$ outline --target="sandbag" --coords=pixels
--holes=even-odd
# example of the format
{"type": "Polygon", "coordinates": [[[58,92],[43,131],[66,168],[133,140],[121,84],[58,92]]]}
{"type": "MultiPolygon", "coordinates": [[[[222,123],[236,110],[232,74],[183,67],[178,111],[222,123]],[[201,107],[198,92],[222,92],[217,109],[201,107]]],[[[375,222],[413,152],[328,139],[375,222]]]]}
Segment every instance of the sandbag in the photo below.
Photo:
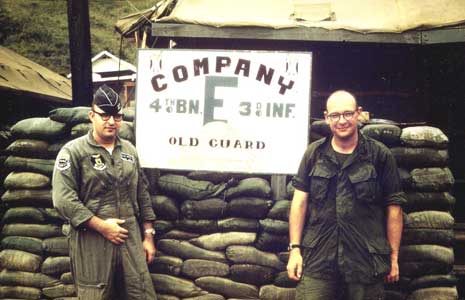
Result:
{"type": "Polygon", "coordinates": [[[50,224],[29,224],[16,223],[12,224],[6,224],[3,228],[1,233],[5,236],[26,236],[40,238],[46,238],[51,237],[62,236],[61,227],[56,225],[50,224]]]}
{"type": "Polygon", "coordinates": [[[395,147],[390,149],[397,162],[398,166],[409,168],[441,167],[445,167],[447,164],[449,158],[447,150],[442,150],[430,148],[415,148],[399,147],[395,147]]]}
{"type": "Polygon", "coordinates": [[[50,177],[39,173],[27,172],[12,172],[5,178],[4,185],[5,189],[9,189],[11,190],[18,189],[43,189],[49,187],[51,182],[50,177]]]}
{"type": "Polygon", "coordinates": [[[162,235],[162,238],[165,239],[185,240],[189,240],[197,237],[201,234],[189,232],[175,229],[174,229],[162,235]]]}
{"type": "Polygon", "coordinates": [[[411,171],[413,186],[416,191],[423,192],[442,192],[447,191],[451,189],[454,183],[454,178],[449,168],[418,168],[411,171]]]}
{"type": "Polygon", "coordinates": [[[436,245],[405,245],[400,247],[399,266],[404,276],[411,277],[415,277],[434,274],[449,274],[452,270],[454,259],[453,249],[451,247],[447,247],[436,245]]]}
{"type": "Polygon", "coordinates": [[[56,158],[59,152],[63,147],[63,146],[71,140],[71,137],[70,137],[60,140],[59,140],[52,142],[51,143],[48,148],[48,152],[51,158],[56,158]]]}
{"type": "Polygon", "coordinates": [[[6,224],[9,223],[43,223],[47,221],[47,217],[40,208],[33,207],[12,207],[7,210],[2,219],[2,223],[6,224]]]}
{"type": "Polygon", "coordinates": [[[60,236],[62,237],[57,237],[47,238],[43,240],[42,245],[43,250],[46,255],[51,256],[64,256],[69,255],[68,238],[64,236],[60,236]]]}
{"type": "Polygon", "coordinates": [[[184,298],[183,300],[225,300],[225,299],[222,295],[216,294],[208,294],[204,295],[195,297],[184,298]]]}
{"type": "MultiPolygon", "coordinates": [[[[157,300],[182,300],[179,297],[171,295],[163,294],[157,292],[157,300]]],[[[186,299],[188,298],[183,298],[186,299]]]]}
{"type": "Polygon", "coordinates": [[[73,126],[72,127],[70,133],[72,139],[73,139],[86,135],[91,128],[92,130],[92,125],[93,124],[85,122],[87,123],[79,123],[73,126]]]}
{"type": "Polygon", "coordinates": [[[50,298],[54,298],[72,296],[76,294],[75,284],[61,284],[51,287],[47,287],[42,290],[43,294],[48,297],[50,298]]]}
{"type": "Polygon", "coordinates": [[[49,118],[55,121],[70,124],[74,124],[81,123],[90,122],[89,115],[90,110],[91,112],[91,106],[80,106],[78,107],[72,107],[58,108],[54,109],[49,112],[49,118]]]}
{"type": "Polygon", "coordinates": [[[205,276],[207,277],[202,277],[195,280],[195,284],[207,291],[214,293],[221,294],[228,298],[241,298],[246,299],[253,298],[257,298],[259,291],[256,286],[248,284],[240,283],[233,281],[229,279],[210,276],[205,276]]]}
{"type": "Polygon", "coordinates": [[[38,238],[31,237],[17,236],[5,236],[1,241],[1,245],[3,249],[9,249],[20,250],[40,255],[42,255],[42,240],[38,238]]]}
{"type": "Polygon", "coordinates": [[[0,285],[19,286],[27,286],[39,288],[51,287],[52,286],[57,285],[61,282],[59,280],[50,276],[41,273],[37,273],[18,271],[4,270],[0,272],[0,285]]]}
{"type": "Polygon", "coordinates": [[[287,271],[283,271],[278,273],[273,282],[275,286],[289,288],[294,288],[297,286],[298,282],[299,281],[291,280],[288,276],[288,275],[287,271]]]}
{"type": "Polygon", "coordinates": [[[27,158],[23,157],[15,156],[9,156],[4,163],[5,168],[19,172],[33,172],[43,174],[49,176],[51,176],[53,172],[55,161],[54,159],[27,158]]]}
{"type": "Polygon", "coordinates": [[[56,139],[62,137],[68,133],[68,129],[64,123],[54,121],[49,118],[27,118],[29,119],[24,119],[16,123],[11,129],[12,134],[17,138],[23,138],[36,139],[51,140],[56,139]]]}
{"type": "Polygon", "coordinates": [[[259,228],[259,224],[258,220],[254,219],[240,218],[236,218],[232,217],[234,218],[228,218],[220,220],[218,220],[218,230],[222,232],[235,231],[253,232],[257,232],[259,228]]]}
{"type": "Polygon", "coordinates": [[[60,277],[60,281],[65,284],[72,284],[74,283],[74,279],[71,272],[65,272],[67,273],[63,273],[60,277]]]}
{"type": "Polygon", "coordinates": [[[53,275],[57,276],[70,271],[70,258],[66,256],[58,256],[56,257],[47,257],[43,263],[41,268],[41,272],[48,275],[53,275]]]}
{"type": "Polygon", "coordinates": [[[231,274],[230,278],[237,282],[247,283],[252,285],[259,286],[272,282],[274,276],[276,272],[273,268],[258,265],[246,264],[235,264],[230,267],[231,274]]]}
{"type": "Polygon", "coordinates": [[[216,196],[221,195],[225,189],[227,185],[226,183],[216,184],[206,181],[192,180],[182,175],[167,174],[161,176],[158,180],[158,187],[162,193],[175,198],[184,199],[201,200],[199,199],[213,198],[216,196]]]}
{"type": "Polygon", "coordinates": [[[239,178],[242,176],[239,174],[227,173],[223,172],[201,171],[193,171],[186,174],[189,179],[200,181],[208,181],[215,184],[218,184],[226,182],[232,179],[233,178],[239,178]]]}
{"type": "Polygon", "coordinates": [[[409,191],[413,189],[414,188],[413,183],[412,175],[411,175],[409,170],[405,169],[406,168],[399,167],[398,169],[399,179],[400,177],[401,186],[404,191],[409,191]]]}
{"type": "Polygon", "coordinates": [[[454,225],[454,219],[449,212],[435,211],[421,211],[419,212],[414,212],[407,214],[407,215],[404,221],[404,228],[414,228],[418,229],[422,228],[431,229],[452,229],[454,225]]]}
{"type": "Polygon", "coordinates": [[[20,286],[0,286],[0,298],[4,299],[5,298],[26,299],[40,299],[41,297],[41,290],[37,288],[20,286]]]}
{"type": "Polygon", "coordinates": [[[151,196],[151,200],[153,208],[156,213],[157,217],[162,219],[169,220],[174,220],[178,219],[179,215],[179,210],[177,202],[173,199],[169,197],[162,195],[157,195],[155,196],[151,196]]]}
{"type": "Polygon", "coordinates": [[[184,261],[182,265],[181,271],[183,275],[189,278],[195,279],[201,277],[208,276],[225,277],[229,275],[229,265],[225,263],[218,262],[199,259],[189,259],[184,261]]]}
{"type": "Polygon", "coordinates": [[[188,231],[199,233],[206,234],[219,231],[218,230],[217,220],[198,220],[180,219],[182,220],[177,220],[175,223],[176,228],[183,230],[188,231]]]}
{"type": "Polygon", "coordinates": [[[29,157],[34,158],[51,158],[51,154],[48,149],[50,145],[47,141],[42,140],[26,139],[17,139],[10,144],[5,150],[5,153],[15,156],[29,157]]]}
{"type": "Polygon", "coordinates": [[[172,221],[161,220],[157,220],[153,222],[153,226],[157,233],[157,235],[161,236],[170,231],[174,228],[174,225],[172,221]]]}
{"type": "Polygon", "coordinates": [[[5,249],[0,252],[0,269],[4,268],[10,270],[22,271],[27,272],[37,272],[41,265],[42,261],[42,257],[28,252],[17,250],[5,249]]]}
{"type": "Polygon", "coordinates": [[[259,296],[260,300],[294,300],[295,298],[295,289],[293,288],[285,288],[279,287],[272,285],[265,285],[260,288],[260,291],[259,296]]]}
{"type": "Polygon", "coordinates": [[[391,124],[367,124],[361,128],[361,132],[365,135],[381,142],[386,145],[391,146],[400,144],[400,137],[402,132],[401,128],[395,125],[391,124]]]}
{"type": "Polygon", "coordinates": [[[289,239],[288,235],[277,234],[273,234],[268,232],[260,232],[257,237],[257,240],[255,244],[255,247],[260,250],[264,251],[275,252],[282,251],[286,250],[289,243],[289,239]]]}
{"type": "Polygon", "coordinates": [[[318,121],[313,121],[310,126],[310,130],[313,132],[317,133],[322,136],[327,137],[325,136],[329,136],[332,134],[331,130],[329,126],[326,122],[325,120],[316,120],[318,121]]]}
{"type": "Polygon", "coordinates": [[[199,247],[210,250],[223,250],[229,246],[234,245],[247,245],[251,244],[255,241],[256,237],[256,233],[244,232],[228,232],[226,233],[215,233],[198,237],[191,240],[190,239],[190,243],[199,247]]]}
{"type": "Polygon", "coordinates": [[[149,271],[152,273],[160,273],[170,275],[177,276],[180,274],[182,265],[183,264],[183,260],[177,257],[164,255],[163,256],[159,256],[155,257],[153,263],[149,265],[149,271]]]}
{"type": "Polygon", "coordinates": [[[251,246],[229,246],[226,250],[226,257],[230,260],[236,264],[252,264],[264,266],[273,268],[279,271],[285,270],[285,263],[281,262],[276,254],[267,252],[261,251],[251,246]]]}
{"type": "Polygon", "coordinates": [[[222,217],[226,211],[227,203],[219,198],[210,198],[212,199],[199,200],[195,201],[191,200],[184,201],[181,206],[181,211],[183,216],[188,219],[218,219],[222,217]]]}
{"type": "Polygon", "coordinates": [[[284,221],[288,222],[289,216],[288,218],[290,207],[291,201],[285,200],[279,200],[274,202],[272,207],[269,211],[267,217],[271,219],[275,219],[284,221]]]}
{"type": "Polygon", "coordinates": [[[157,249],[165,253],[184,259],[201,259],[217,261],[222,262],[227,262],[224,252],[214,251],[203,249],[199,247],[195,246],[190,243],[186,241],[182,241],[163,239],[158,241],[157,245],[157,249]]]}
{"type": "Polygon", "coordinates": [[[251,218],[260,219],[265,218],[268,213],[268,211],[272,204],[272,201],[260,198],[250,197],[242,197],[238,198],[235,198],[230,201],[227,206],[227,215],[232,217],[236,217],[251,218]]]}
{"type": "Polygon", "coordinates": [[[456,276],[449,274],[445,274],[447,275],[428,275],[413,279],[410,283],[409,285],[409,289],[412,290],[416,290],[424,288],[435,287],[456,287],[454,286],[458,283],[458,279],[456,276]]]}
{"type": "Polygon", "coordinates": [[[289,231],[289,226],[288,222],[284,221],[267,218],[268,219],[259,220],[260,228],[264,231],[272,234],[281,235],[287,235],[289,231]]]}
{"type": "Polygon", "coordinates": [[[264,198],[269,198],[271,195],[271,188],[270,183],[266,180],[262,178],[248,178],[241,180],[237,186],[231,187],[225,191],[225,198],[230,199],[245,196],[264,198]]]}
{"type": "Polygon", "coordinates": [[[294,193],[295,189],[292,184],[292,179],[291,182],[290,180],[286,186],[286,199],[292,200],[294,193]]]}
{"type": "Polygon", "coordinates": [[[454,233],[453,229],[429,229],[425,228],[415,229],[404,228],[402,235],[402,244],[409,245],[434,244],[444,246],[452,246],[454,242],[454,233]]]}
{"type": "Polygon", "coordinates": [[[427,126],[415,126],[403,128],[401,136],[401,142],[406,145],[412,147],[427,147],[443,149],[447,148],[448,143],[448,139],[446,135],[438,128],[427,126]]]}
{"type": "Polygon", "coordinates": [[[163,274],[151,274],[151,276],[153,283],[156,288],[157,293],[164,293],[174,295],[182,298],[199,296],[207,293],[197,286],[191,281],[163,274]]]}
{"type": "Polygon", "coordinates": [[[405,211],[418,211],[429,210],[448,211],[452,211],[453,208],[457,200],[448,192],[432,192],[428,193],[414,192],[405,192],[407,202],[403,207],[405,211]]]}
{"type": "Polygon", "coordinates": [[[8,190],[2,195],[1,200],[8,206],[28,206],[28,205],[36,207],[50,207],[53,205],[52,201],[52,197],[51,190],[48,189],[44,190],[37,190],[26,189],[22,190],[8,190]]]}
{"type": "Polygon", "coordinates": [[[407,300],[457,300],[458,296],[457,287],[432,287],[430,288],[419,289],[412,292],[407,298],[407,300]]]}

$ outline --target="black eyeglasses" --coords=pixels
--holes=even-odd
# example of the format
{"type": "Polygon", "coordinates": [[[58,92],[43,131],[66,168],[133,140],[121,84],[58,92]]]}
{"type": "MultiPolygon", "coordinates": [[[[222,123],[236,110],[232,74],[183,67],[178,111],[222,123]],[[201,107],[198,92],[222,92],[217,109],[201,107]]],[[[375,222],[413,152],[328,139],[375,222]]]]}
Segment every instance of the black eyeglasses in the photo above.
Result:
{"type": "Polygon", "coordinates": [[[354,116],[356,112],[357,111],[345,111],[342,113],[332,113],[328,115],[329,119],[333,122],[336,122],[340,120],[340,119],[342,115],[344,119],[348,121],[352,119],[354,116]]]}
{"type": "Polygon", "coordinates": [[[101,113],[97,112],[94,110],[92,110],[92,111],[100,116],[103,121],[108,121],[112,116],[115,122],[119,122],[122,121],[123,117],[123,114],[115,114],[101,113]]]}

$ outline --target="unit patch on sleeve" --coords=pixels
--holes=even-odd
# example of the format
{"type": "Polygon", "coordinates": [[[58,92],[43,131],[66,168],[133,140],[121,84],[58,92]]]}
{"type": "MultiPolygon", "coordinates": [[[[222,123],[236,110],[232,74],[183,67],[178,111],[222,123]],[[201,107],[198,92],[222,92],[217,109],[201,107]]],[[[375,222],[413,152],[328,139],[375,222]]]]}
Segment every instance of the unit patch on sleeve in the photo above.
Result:
{"type": "Polygon", "coordinates": [[[123,153],[122,151],[121,155],[121,159],[125,161],[127,161],[133,163],[135,162],[135,160],[134,156],[130,155],[131,154],[123,153]]]}
{"type": "Polygon", "coordinates": [[[57,160],[56,167],[59,171],[63,171],[71,167],[71,163],[69,159],[65,158],[60,158],[57,160]]]}
{"type": "Polygon", "coordinates": [[[94,154],[92,155],[91,156],[91,161],[93,165],[93,168],[97,170],[101,171],[107,168],[106,167],[103,157],[102,158],[101,154],[94,154]]]}

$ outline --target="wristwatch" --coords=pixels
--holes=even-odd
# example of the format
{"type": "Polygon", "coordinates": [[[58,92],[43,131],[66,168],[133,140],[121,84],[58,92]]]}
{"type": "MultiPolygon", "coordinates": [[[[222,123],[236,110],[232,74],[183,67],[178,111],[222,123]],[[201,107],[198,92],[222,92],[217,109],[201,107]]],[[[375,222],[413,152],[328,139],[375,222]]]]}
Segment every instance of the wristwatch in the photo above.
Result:
{"type": "Polygon", "coordinates": [[[146,229],[144,230],[144,234],[149,234],[147,235],[155,236],[156,232],[155,229],[151,228],[152,229],[146,229]]]}
{"type": "Polygon", "coordinates": [[[288,245],[288,249],[286,250],[291,251],[293,249],[298,248],[300,248],[298,249],[302,248],[302,245],[298,244],[292,244],[292,243],[288,245]]]}

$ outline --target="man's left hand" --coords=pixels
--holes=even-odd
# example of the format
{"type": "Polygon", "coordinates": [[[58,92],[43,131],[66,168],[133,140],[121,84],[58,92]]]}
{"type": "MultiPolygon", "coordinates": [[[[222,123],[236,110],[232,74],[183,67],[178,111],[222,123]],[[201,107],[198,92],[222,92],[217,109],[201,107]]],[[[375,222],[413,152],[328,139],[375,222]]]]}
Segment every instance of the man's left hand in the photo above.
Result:
{"type": "Polygon", "coordinates": [[[154,261],[156,249],[154,243],[153,238],[150,238],[146,237],[143,241],[143,247],[146,260],[148,264],[150,264],[154,261]]]}
{"type": "Polygon", "coordinates": [[[399,269],[398,262],[396,261],[392,261],[391,264],[391,269],[388,275],[386,275],[385,282],[388,283],[394,283],[398,281],[399,281],[399,269]]]}

